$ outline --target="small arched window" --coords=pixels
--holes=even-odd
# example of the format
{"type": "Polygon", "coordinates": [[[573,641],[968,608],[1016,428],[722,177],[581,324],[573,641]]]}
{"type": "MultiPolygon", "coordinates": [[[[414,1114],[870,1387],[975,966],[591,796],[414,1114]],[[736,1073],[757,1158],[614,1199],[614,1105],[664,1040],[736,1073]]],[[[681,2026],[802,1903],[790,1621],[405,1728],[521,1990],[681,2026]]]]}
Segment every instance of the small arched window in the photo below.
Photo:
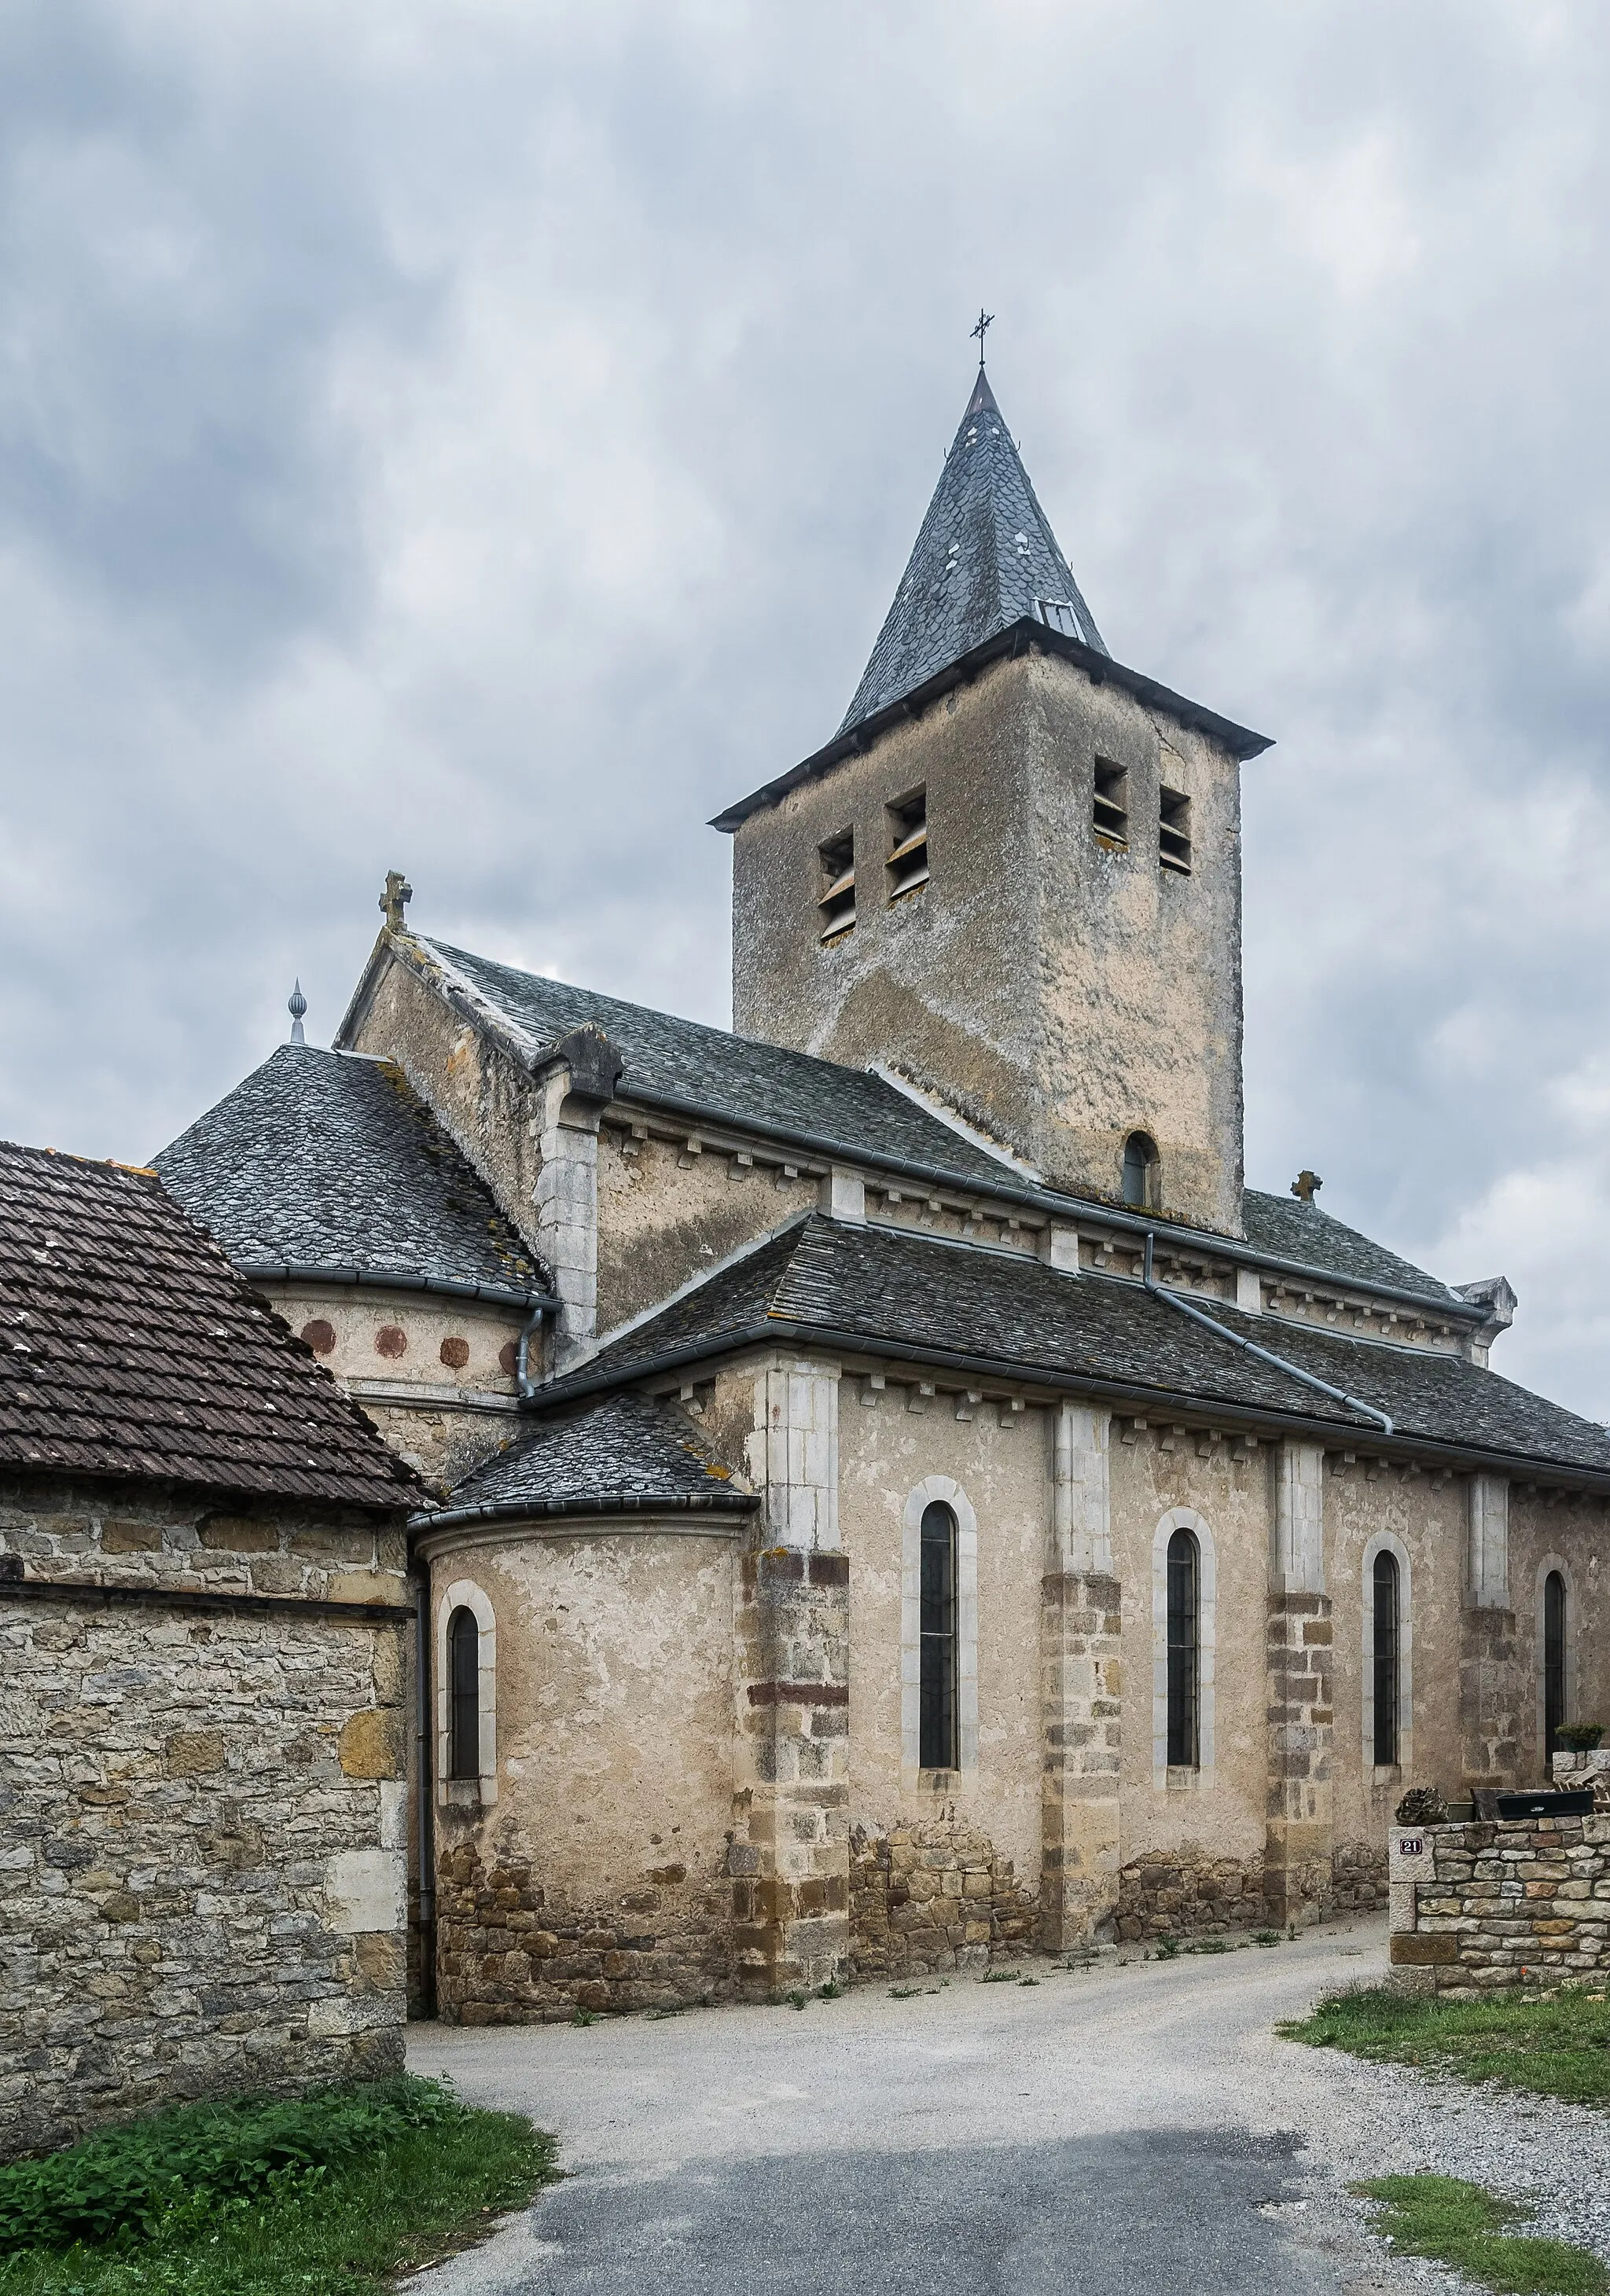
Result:
{"type": "Polygon", "coordinates": [[[449,1733],[449,1776],[456,1780],[477,1779],[481,1774],[480,1628],[473,1612],[465,1606],[454,1611],[448,1623],[448,1638],[450,1703],[449,1733]]]}
{"type": "Polygon", "coordinates": [[[1564,1574],[1557,1570],[1549,1571],[1544,1582],[1543,1610],[1543,1691],[1545,1766],[1551,1766],[1561,1726],[1566,1720],[1566,1660],[1567,1592],[1564,1574]]]}
{"type": "Polygon", "coordinates": [[[1167,1762],[1171,1767],[1196,1768],[1200,1763],[1200,1648],[1199,1549],[1192,1531],[1178,1527],[1169,1538],[1166,1556],[1167,1762]]]}
{"type": "Polygon", "coordinates": [[[1139,1131],[1131,1134],[1125,1142],[1122,1160],[1122,1201],[1126,1205],[1140,1209],[1156,1209],[1161,1201],[1159,1151],[1149,1135],[1139,1131]]]}
{"type": "Polygon", "coordinates": [[[936,1500],[924,1508],[920,1533],[920,1652],[919,1760],[923,1769],[957,1769],[957,1519],[949,1506],[936,1500]]]}
{"type": "Polygon", "coordinates": [[[1400,1759],[1401,1599],[1399,1566],[1395,1556],[1384,1548],[1375,1556],[1372,1573],[1373,1629],[1372,1633],[1374,1741],[1373,1759],[1377,1767],[1396,1766],[1400,1759]]]}

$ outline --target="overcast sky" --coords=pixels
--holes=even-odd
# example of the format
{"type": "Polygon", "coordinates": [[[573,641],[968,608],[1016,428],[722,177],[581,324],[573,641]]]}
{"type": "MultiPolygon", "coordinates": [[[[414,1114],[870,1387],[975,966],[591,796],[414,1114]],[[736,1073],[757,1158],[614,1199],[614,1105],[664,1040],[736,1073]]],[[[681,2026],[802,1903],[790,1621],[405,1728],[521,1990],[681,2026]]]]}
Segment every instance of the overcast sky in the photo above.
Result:
{"type": "Polygon", "coordinates": [[[1117,656],[1278,741],[1245,775],[1248,1178],[1279,1190],[1304,1163],[1324,1175],[1323,1205],[1455,1282],[1506,1272],[1522,1305],[1494,1366],[1610,1417],[1610,299],[1606,294],[1610,12],[1592,0],[906,2],[371,0],[10,0],[0,26],[0,1130],[26,1141],[143,1160],[267,1054],[298,972],[326,1042],[372,940],[384,870],[409,871],[420,929],[629,997],[725,1021],[728,848],[705,818],[829,737],[857,684],[970,386],[976,308],[996,311],[990,378],[1097,619],[1117,656]]]}

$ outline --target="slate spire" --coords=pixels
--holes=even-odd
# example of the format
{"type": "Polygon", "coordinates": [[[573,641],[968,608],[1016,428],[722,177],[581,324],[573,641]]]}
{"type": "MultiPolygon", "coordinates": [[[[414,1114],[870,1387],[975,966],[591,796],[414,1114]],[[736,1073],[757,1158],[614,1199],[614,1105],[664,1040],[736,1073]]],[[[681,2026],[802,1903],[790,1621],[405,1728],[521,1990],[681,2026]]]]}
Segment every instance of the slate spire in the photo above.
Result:
{"type": "Polygon", "coordinates": [[[976,646],[1027,616],[1042,620],[1105,655],[1107,651],[1039,504],[981,364],[976,381],[888,616],[840,731],[841,734],[900,699],[976,646]]]}

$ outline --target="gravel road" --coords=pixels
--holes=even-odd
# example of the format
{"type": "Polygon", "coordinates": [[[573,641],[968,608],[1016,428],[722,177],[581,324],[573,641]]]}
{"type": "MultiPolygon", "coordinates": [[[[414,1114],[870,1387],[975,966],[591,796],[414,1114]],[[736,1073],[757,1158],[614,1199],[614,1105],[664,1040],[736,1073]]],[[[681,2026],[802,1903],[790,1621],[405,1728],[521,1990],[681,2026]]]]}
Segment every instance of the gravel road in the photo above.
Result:
{"type": "Polygon", "coordinates": [[[1341,1984],[1376,1980],[1385,1965],[1382,1925],[1360,1921],[1274,1948],[1064,1972],[1036,1962],[1032,1986],[960,1980],[900,2001],[878,1986],[806,2008],[725,2009],[574,2028],[409,2029],[410,2068],[450,2076],[469,2102],[517,2109],[559,2135],[567,2177],[480,2248],[407,2284],[438,2296],[607,2296],[647,2284],[664,2296],[818,2296],[875,2283],[881,2295],[1176,2296],[1225,2289],[1244,2296],[1340,2296],[1460,2285],[1438,2267],[1392,2259],[1345,2187],[1360,2176],[1432,2167],[1546,2203],[1539,2226],[1610,2252],[1610,2117],[1491,2096],[1276,2040],[1270,2027],[1341,1984]]]}

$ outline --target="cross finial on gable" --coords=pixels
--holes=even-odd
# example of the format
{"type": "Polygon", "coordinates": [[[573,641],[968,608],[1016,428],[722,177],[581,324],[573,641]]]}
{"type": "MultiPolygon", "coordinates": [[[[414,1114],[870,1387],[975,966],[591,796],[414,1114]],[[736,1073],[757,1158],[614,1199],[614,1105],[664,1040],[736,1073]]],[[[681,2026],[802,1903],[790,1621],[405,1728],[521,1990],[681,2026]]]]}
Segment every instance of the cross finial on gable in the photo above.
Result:
{"type": "Polygon", "coordinates": [[[981,307],[978,321],[971,333],[972,339],[976,339],[979,344],[979,364],[982,370],[985,363],[985,340],[989,326],[994,323],[994,315],[989,314],[981,307]]]}
{"type": "Polygon", "coordinates": [[[387,873],[384,890],[378,905],[384,914],[388,928],[395,931],[406,930],[406,906],[414,891],[402,872],[391,871],[387,873]]]}

